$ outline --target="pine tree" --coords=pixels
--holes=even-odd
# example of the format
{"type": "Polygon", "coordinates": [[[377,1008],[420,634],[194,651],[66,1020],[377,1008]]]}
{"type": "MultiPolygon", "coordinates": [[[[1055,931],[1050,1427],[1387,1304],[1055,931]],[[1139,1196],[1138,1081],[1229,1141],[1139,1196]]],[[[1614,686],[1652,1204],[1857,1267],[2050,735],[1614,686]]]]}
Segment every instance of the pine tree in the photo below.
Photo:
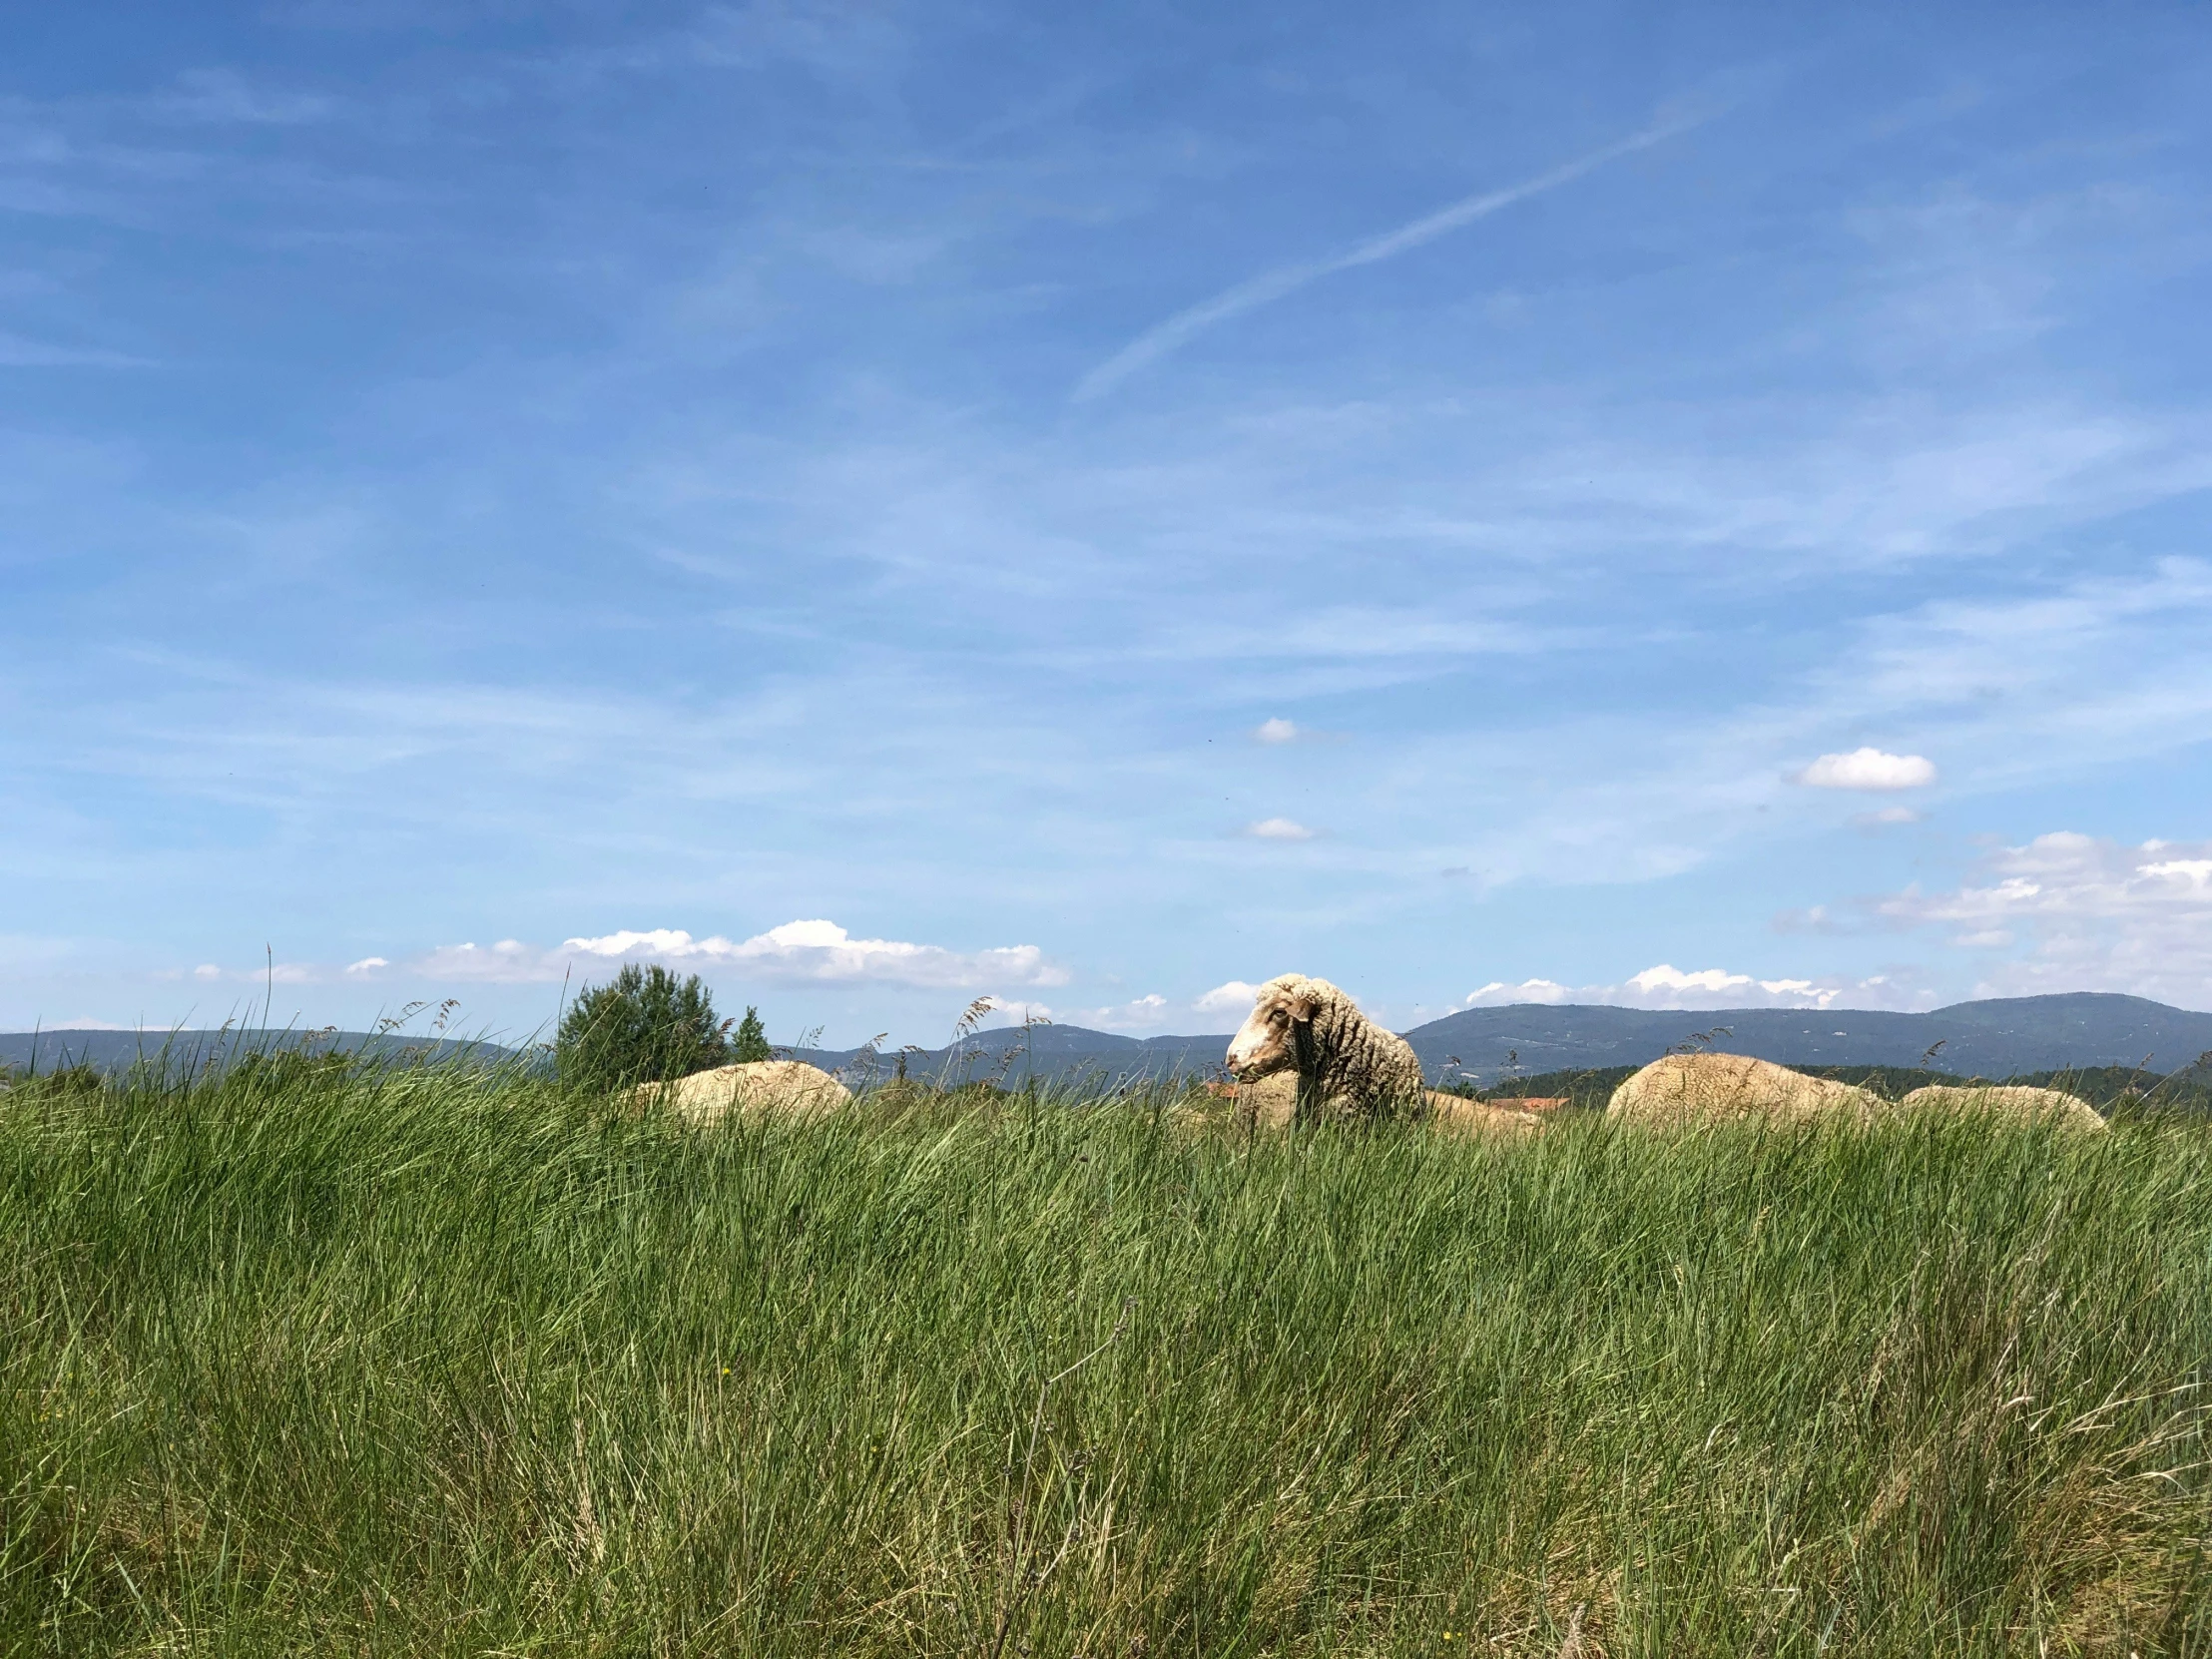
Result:
{"type": "Polygon", "coordinates": [[[770,1060],[773,1056],[773,1052],[767,1040],[763,1023],[756,1007],[749,1005],[732,1038],[730,1046],[730,1061],[739,1063],[770,1060]]]}
{"type": "Polygon", "coordinates": [[[591,1090],[607,1090],[683,1076],[729,1063],[728,1022],[717,1023],[710,992],[697,974],[681,980],[662,966],[629,964],[607,986],[587,987],[563,1017],[556,1036],[556,1059],[563,1079],[591,1090]]]}

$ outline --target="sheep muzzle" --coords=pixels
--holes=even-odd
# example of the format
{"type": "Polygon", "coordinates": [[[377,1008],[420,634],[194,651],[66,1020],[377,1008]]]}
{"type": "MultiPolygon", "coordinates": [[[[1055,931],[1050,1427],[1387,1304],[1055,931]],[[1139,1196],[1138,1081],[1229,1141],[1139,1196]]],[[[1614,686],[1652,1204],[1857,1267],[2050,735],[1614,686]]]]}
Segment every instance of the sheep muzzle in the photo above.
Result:
{"type": "Polygon", "coordinates": [[[1278,1005],[1255,1009],[1231,1041],[1226,1058],[1227,1069],[1240,1078],[1250,1080],[1279,1072],[1295,1062],[1291,1020],[1287,1010],[1278,1005]]]}

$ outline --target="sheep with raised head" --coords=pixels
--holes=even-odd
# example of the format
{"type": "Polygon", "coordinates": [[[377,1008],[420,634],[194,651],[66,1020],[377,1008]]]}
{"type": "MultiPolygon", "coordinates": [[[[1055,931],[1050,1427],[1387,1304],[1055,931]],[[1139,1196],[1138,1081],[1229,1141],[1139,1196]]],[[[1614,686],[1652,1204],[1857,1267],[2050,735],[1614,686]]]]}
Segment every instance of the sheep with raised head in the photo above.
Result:
{"type": "Polygon", "coordinates": [[[1395,1115],[1426,1116],[1427,1102],[1421,1065],[1405,1040],[1370,1022],[1344,991],[1327,981],[1299,974],[1285,974],[1259,987],[1254,1010],[1231,1041],[1227,1056],[1228,1070],[1247,1082],[1289,1071],[1297,1076],[1295,1121],[1304,1126],[1326,1113],[1372,1120],[1395,1115]]]}

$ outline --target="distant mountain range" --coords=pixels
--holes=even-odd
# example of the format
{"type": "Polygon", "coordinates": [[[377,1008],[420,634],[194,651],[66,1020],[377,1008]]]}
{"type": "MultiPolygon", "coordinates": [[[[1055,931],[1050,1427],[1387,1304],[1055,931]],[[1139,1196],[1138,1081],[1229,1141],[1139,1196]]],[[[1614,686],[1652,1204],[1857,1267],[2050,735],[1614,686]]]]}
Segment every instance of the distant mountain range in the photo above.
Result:
{"type": "Polygon", "coordinates": [[[103,1029],[64,1029],[0,1034],[0,1069],[46,1073],[64,1066],[86,1064],[103,1071],[125,1070],[142,1059],[151,1064],[166,1060],[174,1069],[191,1072],[245,1053],[289,1050],[310,1043],[319,1050],[395,1057],[418,1053],[440,1060],[468,1055],[498,1060],[514,1052],[500,1045],[453,1038],[419,1037],[372,1033],[242,1029],[225,1030],[121,1031],[103,1029]]]}
{"type": "MultiPolygon", "coordinates": [[[[1751,1009],[1657,1011],[1597,1005],[1516,1005],[1465,1010],[1405,1032],[1433,1082],[1464,1078],[1487,1086],[1507,1074],[1645,1064],[1705,1033],[1713,1048],[1794,1065],[1917,1065],[1989,1078],[2078,1067],[2139,1064],[2159,1075],[2187,1068],[2212,1049],[2212,1016],[2122,994],[2072,993],[1964,1002],[1925,1013],[1751,1009]]],[[[916,1078],[1024,1080],[1033,1068],[1042,1081],[1115,1083],[1217,1073],[1229,1034],[1136,1038],[1072,1026],[992,1029],[940,1049],[908,1051],[904,1066],[916,1078]]],[[[169,1047],[179,1056],[299,1043],[301,1033],[50,1031],[37,1036],[39,1070],[76,1061],[114,1070],[169,1047]]],[[[505,1057],[498,1045],[357,1033],[315,1037],[347,1051],[505,1057]]],[[[891,1077],[900,1063],[897,1053],[804,1049],[796,1054],[827,1069],[891,1077]]],[[[28,1069],[33,1037],[0,1034],[0,1066],[28,1069]]]]}
{"type": "Polygon", "coordinates": [[[1140,1039],[1073,1026],[1057,1024],[986,1030],[940,1049],[872,1054],[863,1050],[794,1050],[794,1055],[830,1070],[887,1078],[896,1074],[902,1062],[908,1076],[921,1079],[1022,1081],[1028,1077],[1032,1054],[1037,1078],[1065,1082],[1085,1079],[1109,1085],[1178,1075],[1207,1076],[1219,1073],[1230,1035],[1168,1036],[1140,1039]]]}
{"type": "Polygon", "coordinates": [[[1925,1065],[1961,1075],[1990,1077],[2090,1066],[2140,1064],[2161,1074],[2187,1068],[2212,1047],[2212,1014],[2182,1010],[2137,997],[2099,992],[1967,1001],[1924,1013],[1755,1009],[1667,1012],[1612,1007],[1523,1005],[1466,1010],[1405,1033],[1432,1077],[1440,1076],[1454,1056],[1478,1082],[1492,1083],[1515,1055],[1520,1073],[1647,1063],[1701,1033],[1713,1033],[1711,1047],[1792,1065],[1925,1065]]]}
{"type": "MultiPolygon", "coordinates": [[[[2212,1014],[2187,1011],[2128,995],[2076,993],[1965,1002],[1925,1013],[1751,1009],[1657,1011],[1598,1005],[1517,1005],[1466,1010],[1404,1032],[1434,1083],[1463,1077],[1487,1086],[1506,1074],[1644,1064],[1706,1033],[1713,1048],[1796,1065],[1928,1065],[1949,1072],[1998,1078],[2018,1073],[2098,1065],[2137,1065],[2162,1073],[2186,1068],[2212,1047],[2212,1014]]],[[[906,1056],[912,1075],[1022,1079],[1031,1046],[1039,1078],[1067,1079],[1081,1072],[1104,1081],[1213,1072],[1222,1062],[1229,1034],[1139,1039],[1058,1025],[982,1032],[960,1044],[906,1056]]],[[[859,1051],[807,1051],[803,1056],[830,1070],[864,1063],[859,1051]]],[[[874,1062],[887,1075],[896,1061],[885,1055],[874,1062]]]]}

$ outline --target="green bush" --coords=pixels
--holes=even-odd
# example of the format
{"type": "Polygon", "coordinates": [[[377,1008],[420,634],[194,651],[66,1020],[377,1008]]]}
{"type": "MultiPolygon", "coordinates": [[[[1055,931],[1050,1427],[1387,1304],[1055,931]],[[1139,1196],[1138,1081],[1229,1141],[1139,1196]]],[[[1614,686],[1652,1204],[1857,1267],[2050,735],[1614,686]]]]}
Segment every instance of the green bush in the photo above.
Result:
{"type": "Polygon", "coordinates": [[[87,1063],[79,1062],[56,1069],[36,1079],[49,1097],[78,1099],[99,1094],[104,1086],[104,1076],[97,1068],[87,1063]]]}
{"type": "Polygon", "coordinates": [[[610,984],[586,988],[564,1015],[557,1030],[556,1059],[562,1080],[590,1090],[602,1091],[687,1075],[732,1062],[728,1020],[717,1022],[710,991],[696,974],[680,980],[663,966],[625,965],[610,984]]]}
{"type": "Polygon", "coordinates": [[[773,1051],[766,1037],[765,1028],[756,1008],[749,1005],[730,1042],[730,1062],[735,1063],[765,1061],[773,1058],[773,1051]]]}

